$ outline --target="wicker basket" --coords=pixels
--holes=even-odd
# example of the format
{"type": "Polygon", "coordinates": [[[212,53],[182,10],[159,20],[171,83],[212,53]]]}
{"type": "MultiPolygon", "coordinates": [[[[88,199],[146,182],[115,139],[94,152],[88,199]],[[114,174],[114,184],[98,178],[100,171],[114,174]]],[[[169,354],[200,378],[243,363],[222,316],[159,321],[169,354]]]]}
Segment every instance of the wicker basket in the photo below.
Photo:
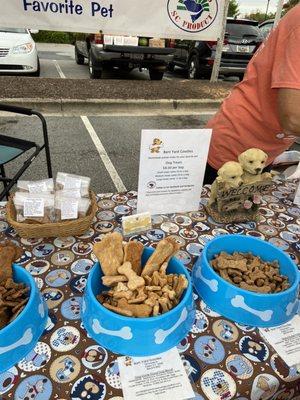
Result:
{"type": "Polygon", "coordinates": [[[35,224],[21,223],[16,221],[16,212],[13,201],[13,196],[10,196],[7,206],[7,221],[16,231],[21,238],[35,238],[58,237],[78,236],[84,234],[90,227],[98,208],[95,194],[90,191],[91,205],[88,216],[75,220],[41,224],[35,224]]]}

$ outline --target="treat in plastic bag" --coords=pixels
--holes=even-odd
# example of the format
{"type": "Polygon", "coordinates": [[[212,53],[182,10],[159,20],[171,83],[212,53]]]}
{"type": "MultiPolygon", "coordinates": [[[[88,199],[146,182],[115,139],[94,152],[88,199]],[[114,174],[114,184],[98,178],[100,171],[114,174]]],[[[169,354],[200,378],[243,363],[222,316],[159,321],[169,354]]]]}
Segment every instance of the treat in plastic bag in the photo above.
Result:
{"type": "Polygon", "coordinates": [[[87,215],[91,203],[90,199],[82,198],[67,197],[61,196],[57,191],[55,198],[55,220],[57,221],[72,220],[84,217],[87,215]]]}
{"type": "Polygon", "coordinates": [[[35,193],[33,194],[42,193],[53,193],[54,191],[54,182],[52,178],[48,179],[36,181],[31,181],[19,180],[17,184],[17,187],[19,191],[24,192],[35,193]]]}
{"type": "Polygon", "coordinates": [[[66,173],[58,172],[56,180],[56,190],[62,190],[79,189],[82,197],[89,197],[89,192],[91,179],[89,177],[85,177],[66,173]]]}
{"type": "Polygon", "coordinates": [[[16,218],[17,222],[34,223],[49,223],[54,221],[54,195],[47,193],[39,193],[39,194],[20,192],[16,192],[13,199],[16,211],[16,218]]]}

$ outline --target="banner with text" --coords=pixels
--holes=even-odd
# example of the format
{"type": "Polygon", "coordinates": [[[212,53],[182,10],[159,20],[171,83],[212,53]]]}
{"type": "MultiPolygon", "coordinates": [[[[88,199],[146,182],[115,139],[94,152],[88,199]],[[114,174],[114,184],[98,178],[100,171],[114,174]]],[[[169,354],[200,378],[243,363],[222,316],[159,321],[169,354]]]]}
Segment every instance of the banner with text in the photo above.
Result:
{"type": "Polygon", "coordinates": [[[77,32],[95,33],[101,30],[104,34],[142,36],[148,37],[199,40],[216,40],[220,33],[225,0],[99,0],[95,1],[87,0],[0,0],[1,13],[0,18],[0,26],[12,28],[27,28],[47,30],[77,32]]]}

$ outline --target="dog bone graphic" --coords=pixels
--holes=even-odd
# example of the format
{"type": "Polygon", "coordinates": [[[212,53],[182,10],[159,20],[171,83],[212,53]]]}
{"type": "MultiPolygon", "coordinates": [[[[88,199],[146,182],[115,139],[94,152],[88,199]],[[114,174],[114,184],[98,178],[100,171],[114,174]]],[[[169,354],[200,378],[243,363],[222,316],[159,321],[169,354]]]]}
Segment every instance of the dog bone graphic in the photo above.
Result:
{"type": "Polygon", "coordinates": [[[42,317],[40,318],[44,318],[45,314],[45,307],[42,299],[41,302],[38,307],[38,311],[40,316],[42,317]]]}
{"type": "Polygon", "coordinates": [[[232,306],[236,308],[241,308],[247,311],[252,314],[257,316],[263,321],[270,321],[272,317],[273,313],[273,311],[271,310],[259,311],[252,308],[247,305],[243,296],[239,295],[236,295],[231,301],[232,306]]]}
{"type": "Polygon", "coordinates": [[[292,314],[293,310],[296,305],[299,305],[299,300],[297,299],[293,302],[291,302],[287,305],[286,310],[286,315],[289,316],[292,314]]]}
{"type": "Polygon", "coordinates": [[[21,346],[27,345],[30,344],[33,338],[33,336],[32,329],[30,328],[26,330],[21,338],[16,342],[8,346],[4,347],[0,347],[0,355],[12,350],[13,350],[21,346]]]}
{"type": "Polygon", "coordinates": [[[202,270],[200,266],[199,266],[196,272],[196,277],[201,279],[211,290],[211,291],[216,292],[218,291],[218,281],[215,279],[210,280],[205,278],[202,273],[202,270]]]}
{"type": "Polygon", "coordinates": [[[100,334],[100,333],[108,335],[113,336],[119,337],[125,340],[131,340],[133,336],[132,332],[130,327],[124,327],[121,329],[117,331],[114,331],[106,329],[101,326],[99,321],[96,319],[94,319],[93,322],[92,328],[95,334],[100,334]]]}
{"type": "Polygon", "coordinates": [[[167,330],[159,329],[159,330],[155,332],[154,337],[155,335],[155,343],[158,344],[162,344],[169,335],[176,330],[176,328],[180,326],[187,318],[188,316],[188,312],[186,308],[184,308],[181,313],[181,315],[179,319],[172,327],[167,330]]]}

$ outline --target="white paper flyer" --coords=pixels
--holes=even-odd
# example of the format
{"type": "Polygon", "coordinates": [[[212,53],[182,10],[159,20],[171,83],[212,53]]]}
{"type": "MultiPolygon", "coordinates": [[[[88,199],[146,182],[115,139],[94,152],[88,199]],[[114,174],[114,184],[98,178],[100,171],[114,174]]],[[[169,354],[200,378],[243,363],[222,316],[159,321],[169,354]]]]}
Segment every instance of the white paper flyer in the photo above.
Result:
{"type": "Polygon", "coordinates": [[[126,356],[118,358],[119,368],[123,391],[124,400],[153,400],[154,398],[158,400],[165,400],[169,399],[176,400],[185,400],[194,398],[194,392],[177,349],[178,348],[174,348],[169,351],[161,354],[149,357],[130,357],[126,356]]]}
{"type": "Polygon", "coordinates": [[[139,213],[149,211],[152,215],[155,214],[181,212],[198,210],[212,131],[208,129],[198,130],[142,130],[139,176],[138,200],[137,211],[139,213]]]}
{"type": "Polygon", "coordinates": [[[300,368],[300,315],[298,314],[289,322],[283,325],[277,327],[271,328],[260,328],[259,330],[262,335],[270,344],[275,350],[285,363],[290,367],[296,366],[299,364],[300,368]]]}

